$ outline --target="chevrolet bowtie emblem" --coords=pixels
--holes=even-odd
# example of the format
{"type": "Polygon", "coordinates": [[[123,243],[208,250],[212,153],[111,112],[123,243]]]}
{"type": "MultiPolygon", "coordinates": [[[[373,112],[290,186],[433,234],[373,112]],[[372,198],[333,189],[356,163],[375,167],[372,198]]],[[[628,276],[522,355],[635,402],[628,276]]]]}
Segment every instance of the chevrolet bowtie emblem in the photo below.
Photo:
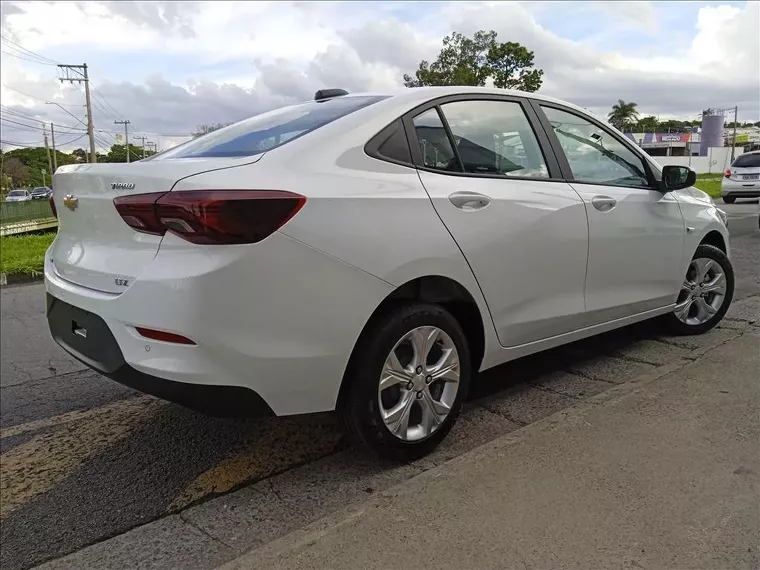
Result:
{"type": "Polygon", "coordinates": [[[72,210],[72,211],[76,209],[78,205],[78,199],[72,195],[71,194],[67,194],[64,198],[63,203],[68,209],[72,210]]]}

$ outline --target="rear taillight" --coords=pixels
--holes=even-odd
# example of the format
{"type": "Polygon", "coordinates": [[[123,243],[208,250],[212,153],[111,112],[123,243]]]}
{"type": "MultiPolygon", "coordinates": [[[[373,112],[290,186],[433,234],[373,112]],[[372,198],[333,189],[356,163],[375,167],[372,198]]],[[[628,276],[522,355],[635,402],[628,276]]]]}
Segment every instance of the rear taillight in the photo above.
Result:
{"type": "Polygon", "coordinates": [[[239,190],[194,190],[124,196],[113,199],[117,210],[129,226],[140,232],[161,235],[169,231],[195,244],[250,244],[263,240],[285,224],[303,207],[307,198],[291,192],[272,190],[249,191],[239,190]]]}
{"type": "Polygon", "coordinates": [[[730,178],[731,176],[731,170],[727,168],[724,174],[724,175],[726,178],[730,178]]]}
{"type": "Polygon", "coordinates": [[[57,218],[57,212],[54,200],[52,196],[49,199],[49,204],[52,211],[54,217],[57,218]]]}

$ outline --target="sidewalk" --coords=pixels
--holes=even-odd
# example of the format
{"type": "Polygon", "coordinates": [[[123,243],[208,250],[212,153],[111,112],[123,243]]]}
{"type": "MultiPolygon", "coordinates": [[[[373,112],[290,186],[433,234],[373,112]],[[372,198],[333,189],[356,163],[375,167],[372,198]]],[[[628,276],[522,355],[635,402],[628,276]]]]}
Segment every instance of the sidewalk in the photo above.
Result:
{"type": "Polygon", "coordinates": [[[756,328],[676,371],[655,380],[616,387],[588,401],[497,440],[338,513],[251,552],[221,567],[225,570],[273,569],[392,570],[549,569],[758,569],[760,565],[760,333],[756,328]]]}

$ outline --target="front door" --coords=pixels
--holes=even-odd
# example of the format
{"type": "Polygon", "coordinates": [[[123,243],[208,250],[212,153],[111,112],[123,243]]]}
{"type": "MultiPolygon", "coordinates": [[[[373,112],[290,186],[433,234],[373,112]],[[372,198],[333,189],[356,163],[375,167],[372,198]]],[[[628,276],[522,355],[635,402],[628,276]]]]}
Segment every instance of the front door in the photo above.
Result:
{"type": "Polygon", "coordinates": [[[413,131],[421,154],[420,178],[438,214],[462,250],[480,286],[494,322],[500,343],[507,347],[517,346],[582,328],[585,320],[584,287],[588,244],[586,215],[582,200],[569,184],[551,176],[559,177],[557,162],[553,156],[545,157],[526,114],[530,112],[519,99],[493,98],[448,101],[425,111],[413,118],[413,131]]]}
{"type": "Polygon", "coordinates": [[[683,255],[685,228],[679,204],[671,194],[655,190],[641,157],[612,131],[593,121],[567,109],[540,105],[565,156],[570,172],[566,178],[583,199],[588,217],[589,231],[589,251],[585,295],[589,324],[596,324],[660,308],[675,302],[683,277],[683,255]]]}

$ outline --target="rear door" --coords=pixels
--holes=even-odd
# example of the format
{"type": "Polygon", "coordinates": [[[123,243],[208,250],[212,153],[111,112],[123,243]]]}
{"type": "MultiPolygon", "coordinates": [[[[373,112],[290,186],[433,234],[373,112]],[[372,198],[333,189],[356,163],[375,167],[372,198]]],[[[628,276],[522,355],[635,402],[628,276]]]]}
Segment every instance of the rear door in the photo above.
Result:
{"type": "Polygon", "coordinates": [[[675,302],[683,277],[685,228],[679,204],[672,194],[654,189],[654,179],[639,152],[620,136],[594,119],[577,111],[554,104],[533,103],[545,122],[545,128],[553,142],[566,178],[583,199],[589,223],[589,246],[585,298],[590,326],[596,324],[659,308],[675,302]]]}
{"type": "Polygon", "coordinates": [[[550,152],[545,156],[530,120],[532,111],[523,99],[497,96],[472,98],[459,96],[442,99],[416,111],[406,121],[420,178],[439,216],[462,250],[481,288],[491,313],[500,343],[507,347],[520,345],[571,331],[583,326],[585,309],[583,296],[588,242],[586,215],[582,200],[570,185],[560,179],[557,161],[550,152]]]}

